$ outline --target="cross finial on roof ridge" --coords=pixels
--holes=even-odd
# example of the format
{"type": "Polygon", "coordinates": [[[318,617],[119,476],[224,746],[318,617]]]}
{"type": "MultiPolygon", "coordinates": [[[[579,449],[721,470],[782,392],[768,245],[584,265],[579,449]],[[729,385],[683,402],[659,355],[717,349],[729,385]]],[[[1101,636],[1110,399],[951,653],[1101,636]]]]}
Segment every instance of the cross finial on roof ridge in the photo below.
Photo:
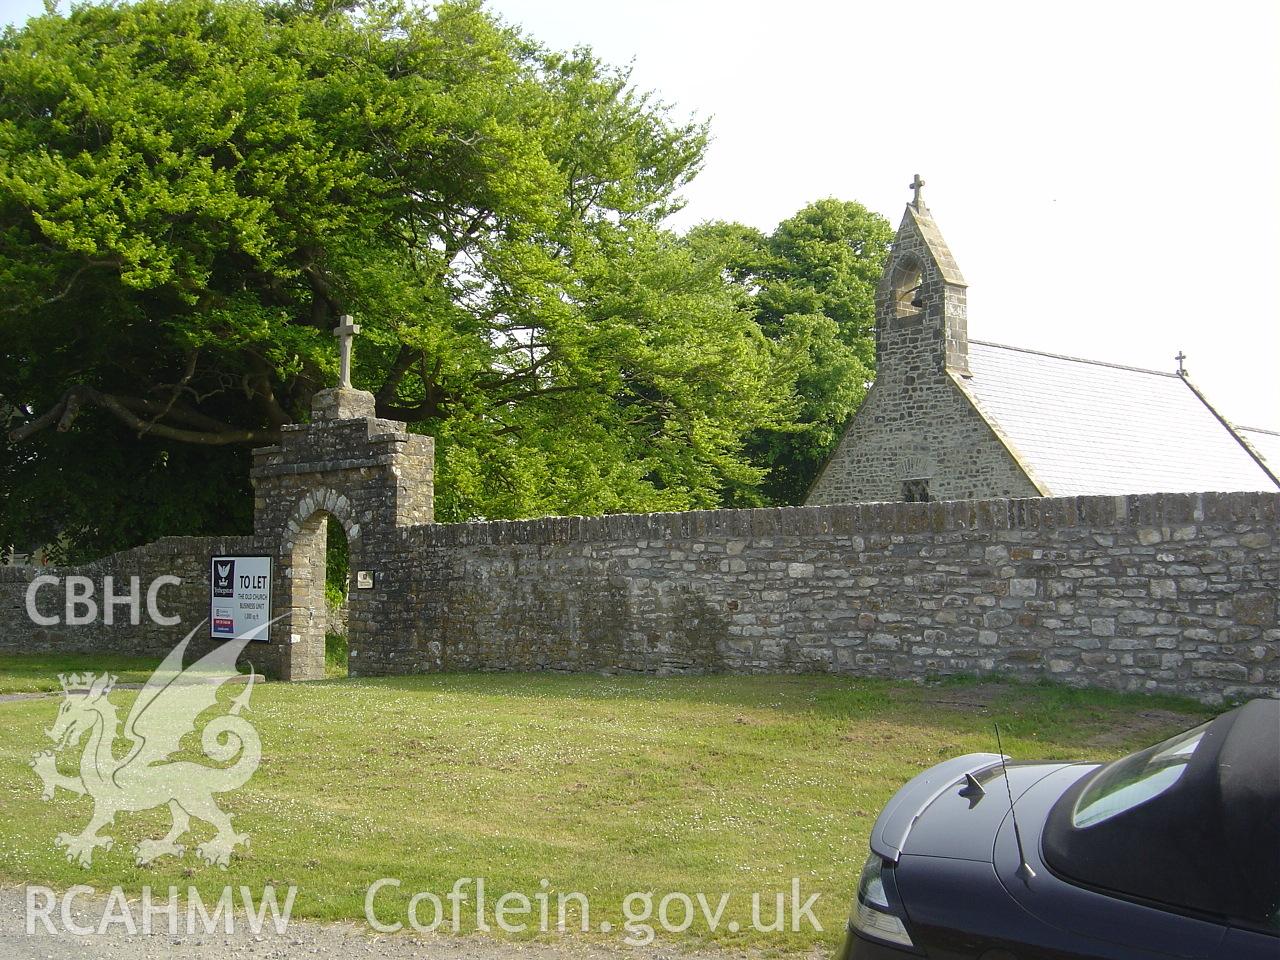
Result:
{"type": "Polygon", "coordinates": [[[1178,354],[1174,357],[1178,364],[1177,374],[1180,376],[1186,376],[1186,371],[1184,365],[1184,361],[1187,357],[1182,350],[1179,350],[1178,354]]]}
{"type": "Polygon", "coordinates": [[[917,172],[909,186],[914,192],[912,205],[918,210],[923,208],[922,195],[922,189],[926,183],[917,172]]]}

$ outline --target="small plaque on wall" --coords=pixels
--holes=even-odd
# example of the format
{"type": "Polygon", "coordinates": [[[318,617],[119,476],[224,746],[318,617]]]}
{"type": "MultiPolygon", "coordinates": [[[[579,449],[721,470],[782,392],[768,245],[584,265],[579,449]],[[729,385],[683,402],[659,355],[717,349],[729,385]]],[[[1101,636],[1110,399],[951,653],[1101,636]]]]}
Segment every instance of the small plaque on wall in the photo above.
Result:
{"type": "Polygon", "coordinates": [[[358,589],[372,589],[374,586],[374,572],[369,570],[358,570],[356,578],[356,585],[358,589]]]}

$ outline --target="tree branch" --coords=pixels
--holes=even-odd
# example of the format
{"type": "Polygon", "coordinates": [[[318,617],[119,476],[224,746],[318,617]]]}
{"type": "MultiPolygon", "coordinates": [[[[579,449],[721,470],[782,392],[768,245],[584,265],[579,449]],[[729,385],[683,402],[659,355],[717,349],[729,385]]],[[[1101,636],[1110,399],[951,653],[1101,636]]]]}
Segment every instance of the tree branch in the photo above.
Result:
{"type": "MultiPolygon", "coordinates": [[[[198,350],[194,350],[189,353],[187,366],[181,379],[173,385],[169,400],[164,404],[163,408],[153,416],[149,424],[154,426],[170,412],[177,400],[182,390],[190,381],[194,375],[198,359],[198,350]]],[[[60,431],[66,429],[60,425],[60,431]]]]}
{"type": "MultiPolygon", "coordinates": [[[[62,300],[70,294],[80,276],[89,269],[105,267],[120,267],[120,262],[117,258],[107,260],[91,260],[84,263],[72,274],[63,290],[54,296],[37,301],[35,306],[44,306],[62,300]]],[[[31,308],[33,304],[25,301],[6,307],[3,312],[12,313],[31,308]]]]}
{"type": "Polygon", "coordinates": [[[336,291],[314,262],[307,262],[302,268],[302,272],[307,278],[312,290],[312,298],[311,321],[312,325],[327,332],[332,325],[332,319],[342,313],[336,291]]]}
{"type": "Polygon", "coordinates": [[[583,385],[575,384],[561,385],[530,389],[497,398],[489,405],[490,410],[527,400],[547,395],[577,391],[583,389],[583,385]]]}
{"type": "MultiPolygon", "coordinates": [[[[56,420],[58,432],[64,432],[70,428],[83,404],[87,403],[109,412],[137,432],[139,436],[150,435],[190,443],[206,445],[224,445],[246,443],[271,443],[279,440],[279,430],[241,430],[196,413],[198,419],[217,428],[199,431],[183,429],[143,419],[133,410],[176,412],[157,402],[107,394],[87,385],[77,385],[70,388],[50,410],[10,432],[10,440],[23,440],[46,428],[56,420]]],[[[192,420],[191,411],[180,418],[192,420]]]]}
{"type": "Polygon", "coordinates": [[[384,382],[375,395],[378,405],[390,404],[395,400],[398,387],[403,378],[418,358],[421,352],[402,344],[384,382]]]}
{"type": "Polygon", "coordinates": [[[268,365],[260,356],[252,351],[246,351],[250,367],[252,368],[252,398],[257,400],[269,423],[276,428],[292,421],[292,417],[284,409],[276,398],[271,382],[268,365]]]}
{"type": "MultiPolygon", "coordinates": [[[[167,414],[167,419],[213,433],[223,432],[231,428],[226,423],[201,413],[181,403],[174,405],[167,414]]],[[[154,416],[161,406],[157,401],[134,397],[116,395],[115,399],[123,406],[141,416],[154,416]]]]}

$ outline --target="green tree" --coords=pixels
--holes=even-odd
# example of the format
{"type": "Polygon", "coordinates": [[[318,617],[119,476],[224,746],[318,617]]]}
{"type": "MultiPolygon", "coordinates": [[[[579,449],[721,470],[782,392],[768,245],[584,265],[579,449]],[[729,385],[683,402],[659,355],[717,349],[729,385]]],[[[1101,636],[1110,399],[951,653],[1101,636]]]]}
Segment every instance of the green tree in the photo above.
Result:
{"type": "Polygon", "coordinates": [[[790,405],[785,423],[763,423],[752,433],[748,447],[753,464],[768,471],[764,484],[745,486],[733,492],[736,502],[800,504],[824,460],[838,441],[843,427],[861,403],[874,373],[874,294],[893,233],[888,221],[855,202],[824,199],[808,205],[769,234],[735,223],[708,223],[692,230],[686,240],[699,258],[721,263],[725,278],[736,287],[742,308],[749,310],[775,347],[775,363],[789,387],[790,405]]]}
{"type": "Polygon", "coordinates": [[[785,425],[789,371],[718,267],[661,228],[704,155],[706,128],[680,119],[586,50],[550,52],[471,2],[447,2],[430,12],[392,2],[259,4],[248,0],[140,0],[38,17],[0,39],[0,392],[10,431],[0,466],[6,489],[0,540],[30,542],[62,533],[76,555],[98,553],[166,533],[234,532],[248,526],[247,450],[277,439],[282,424],[306,418],[313,393],[336,380],[335,318],[349,311],[362,323],[354,381],[376,395],[378,413],[437,436],[440,519],[712,506],[731,490],[751,490],[763,476],[743,447],[753,428],[785,425]]]}

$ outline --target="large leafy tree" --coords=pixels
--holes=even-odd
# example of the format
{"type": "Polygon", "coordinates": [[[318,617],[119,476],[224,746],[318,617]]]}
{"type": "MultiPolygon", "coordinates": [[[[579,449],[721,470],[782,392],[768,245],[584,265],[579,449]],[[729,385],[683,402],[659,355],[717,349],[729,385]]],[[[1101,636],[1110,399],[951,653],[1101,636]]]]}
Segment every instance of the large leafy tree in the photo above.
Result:
{"type": "Polygon", "coordinates": [[[794,389],[786,424],[762,422],[750,437],[749,450],[753,463],[769,471],[764,483],[733,490],[735,500],[746,503],[801,503],[824,460],[838,441],[842,429],[861,403],[874,373],[874,294],[893,233],[888,221],[855,202],[825,199],[810,204],[767,234],[737,223],[712,222],[691,230],[687,243],[701,255],[722,263],[742,302],[776,348],[777,363],[794,389]]]}
{"type": "Polygon", "coordinates": [[[336,350],[331,331],[340,313],[354,313],[365,330],[357,345],[356,385],[375,392],[378,413],[437,436],[439,454],[438,513],[442,519],[713,506],[730,490],[751,490],[763,476],[743,447],[752,429],[785,426],[793,373],[723,275],[725,258],[672,237],[661,225],[700,163],[707,135],[702,125],[682,121],[585,50],[553,53],[495,19],[476,2],[447,2],[430,12],[389,2],[264,4],[245,0],[140,0],[39,17],[0,38],[0,402],[10,431],[0,462],[5,494],[0,541],[34,542],[60,535],[73,554],[92,554],[172,532],[242,531],[248,525],[247,452],[307,415],[311,394],[335,380],[336,350]]]}

